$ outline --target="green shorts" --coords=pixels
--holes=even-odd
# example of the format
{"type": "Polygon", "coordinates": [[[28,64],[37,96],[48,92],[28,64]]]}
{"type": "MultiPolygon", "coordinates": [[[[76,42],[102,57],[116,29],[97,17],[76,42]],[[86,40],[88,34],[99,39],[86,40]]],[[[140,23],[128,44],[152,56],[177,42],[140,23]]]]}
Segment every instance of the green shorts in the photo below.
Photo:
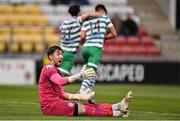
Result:
{"type": "Polygon", "coordinates": [[[75,61],[75,53],[73,52],[64,51],[63,54],[63,58],[62,63],[60,68],[61,72],[67,74],[65,75],[70,75],[71,70],[74,65],[75,61]]]}
{"type": "Polygon", "coordinates": [[[101,62],[102,54],[102,49],[97,47],[88,46],[84,46],[82,50],[82,56],[84,60],[84,63],[88,65],[90,67],[94,68],[95,70],[96,71],[101,62]]]}

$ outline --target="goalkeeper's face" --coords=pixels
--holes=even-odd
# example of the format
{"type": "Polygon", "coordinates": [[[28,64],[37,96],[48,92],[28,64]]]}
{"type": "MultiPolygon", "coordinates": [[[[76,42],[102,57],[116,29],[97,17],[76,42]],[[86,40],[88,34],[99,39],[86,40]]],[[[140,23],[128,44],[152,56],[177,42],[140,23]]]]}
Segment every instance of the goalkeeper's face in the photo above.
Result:
{"type": "Polygon", "coordinates": [[[52,59],[54,66],[59,67],[60,67],[62,62],[63,56],[63,52],[60,50],[56,50],[53,55],[52,58],[52,59]]]}

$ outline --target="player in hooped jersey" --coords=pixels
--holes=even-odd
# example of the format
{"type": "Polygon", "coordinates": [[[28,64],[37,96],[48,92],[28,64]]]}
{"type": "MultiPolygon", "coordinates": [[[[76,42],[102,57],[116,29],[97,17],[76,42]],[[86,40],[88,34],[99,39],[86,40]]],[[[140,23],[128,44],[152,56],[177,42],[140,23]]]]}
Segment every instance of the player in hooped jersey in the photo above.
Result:
{"type": "MultiPolygon", "coordinates": [[[[87,64],[87,68],[92,68],[96,71],[101,62],[103,45],[104,45],[104,41],[107,39],[111,39],[116,37],[117,35],[116,31],[110,19],[107,15],[107,10],[104,5],[100,4],[99,4],[95,7],[95,11],[100,13],[104,15],[102,16],[96,17],[92,17],[84,22],[83,21],[82,30],[82,38],[84,38],[85,39],[82,50],[82,56],[85,64],[87,64]]],[[[95,83],[96,78],[94,77],[89,80],[83,80],[79,91],[80,93],[89,88],[93,91],[93,90],[95,83]]],[[[88,102],[93,103],[92,99],[88,102]]]]}
{"type": "Polygon", "coordinates": [[[60,68],[63,57],[63,52],[61,48],[62,47],[56,46],[50,46],[47,51],[47,55],[49,60],[49,64],[44,66],[41,72],[38,87],[40,104],[43,115],[47,115],[66,116],[75,116],[79,115],[94,116],[119,116],[123,117],[128,116],[127,111],[127,109],[132,98],[133,98],[133,94],[130,90],[124,99],[120,102],[115,104],[85,104],[68,101],[71,100],[87,100],[91,99],[94,95],[95,93],[91,91],[91,93],[88,89],[83,92],[80,94],[72,94],[65,92],[64,91],[63,86],[64,86],[75,81],[76,80],[81,80],[90,78],[96,75],[92,68],[86,69],[83,67],[79,73],[71,76],[65,77],[61,76],[58,68],[59,66],[60,68]]]}
{"type": "Polygon", "coordinates": [[[85,13],[81,15],[80,6],[76,4],[72,4],[74,5],[70,5],[68,10],[69,14],[73,17],[71,19],[67,20],[64,21],[59,28],[61,35],[61,45],[60,45],[64,52],[64,57],[62,63],[62,65],[60,69],[63,74],[69,76],[72,68],[75,62],[75,55],[77,51],[80,44],[81,38],[81,26],[84,20],[88,18],[88,17],[95,16],[101,16],[102,14],[96,12],[86,13],[85,13]]]}

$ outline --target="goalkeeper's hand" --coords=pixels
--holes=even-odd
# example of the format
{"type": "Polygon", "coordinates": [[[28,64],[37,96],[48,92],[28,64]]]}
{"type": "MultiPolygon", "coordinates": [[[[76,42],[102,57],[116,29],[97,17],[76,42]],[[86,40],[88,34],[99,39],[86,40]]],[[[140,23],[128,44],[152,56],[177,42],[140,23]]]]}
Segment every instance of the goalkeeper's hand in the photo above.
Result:
{"type": "Polygon", "coordinates": [[[78,100],[82,100],[86,101],[92,99],[95,94],[95,92],[90,90],[89,88],[87,89],[83,92],[79,94],[77,94],[78,96],[78,100]]]}
{"type": "Polygon", "coordinates": [[[96,76],[96,73],[93,68],[86,69],[86,65],[84,65],[81,70],[80,73],[82,81],[84,79],[89,79],[96,76]]]}
{"type": "Polygon", "coordinates": [[[96,73],[93,68],[86,69],[86,65],[84,66],[83,67],[79,73],[72,76],[69,76],[68,79],[70,83],[75,82],[73,81],[78,80],[81,79],[79,80],[89,79],[96,76],[96,73]]]}

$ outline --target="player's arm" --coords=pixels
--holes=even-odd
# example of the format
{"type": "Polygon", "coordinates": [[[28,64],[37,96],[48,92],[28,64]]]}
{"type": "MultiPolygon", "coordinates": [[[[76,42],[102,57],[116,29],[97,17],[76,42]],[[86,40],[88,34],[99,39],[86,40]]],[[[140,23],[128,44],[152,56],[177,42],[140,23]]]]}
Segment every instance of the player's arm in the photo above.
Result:
{"type": "Polygon", "coordinates": [[[106,39],[112,39],[116,37],[117,35],[117,33],[114,26],[113,26],[109,28],[108,27],[108,32],[105,38],[106,39]]]}
{"type": "Polygon", "coordinates": [[[85,22],[83,22],[81,29],[81,41],[85,40],[86,36],[86,29],[85,24],[87,24],[86,20],[85,22]]]}
{"type": "Polygon", "coordinates": [[[82,20],[80,21],[83,21],[89,17],[100,16],[102,16],[102,14],[97,12],[89,12],[91,13],[86,13],[82,14],[79,18],[82,20]]]}
{"type": "Polygon", "coordinates": [[[93,95],[94,97],[95,92],[93,91],[88,90],[90,89],[86,89],[83,93],[79,94],[73,94],[64,92],[63,97],[64,95],[64,99],[71,100],[87,100],[92,99],[93,95]]]}
{"type": "Polygon", "coordinates": [[[107,20],[108,28],[107,33],[105,39],[111,39],[116,37],[117,35],[116,29],[115,28],[113,24],[110,19],[109,17],[107,20]]]}
{"type": "Polygon", "coordinates": [[[82,30],[81,33],[81,41],[85,40],[86,36],[86,31],[82,30]]]}
{"type": "Polygon", "coordinates": [[[79,73],[71,76],[66,77],[62,77],[59,73],[54,73],[50,76],[50,80],[56,84],[61,85],[65,85],[69,83],[71,83],[77,80],[89,79],[90,78],[95,76],[95,72],[92,68],[86,69],[85,70],[85,66],[84,66],[79,73]]]}

